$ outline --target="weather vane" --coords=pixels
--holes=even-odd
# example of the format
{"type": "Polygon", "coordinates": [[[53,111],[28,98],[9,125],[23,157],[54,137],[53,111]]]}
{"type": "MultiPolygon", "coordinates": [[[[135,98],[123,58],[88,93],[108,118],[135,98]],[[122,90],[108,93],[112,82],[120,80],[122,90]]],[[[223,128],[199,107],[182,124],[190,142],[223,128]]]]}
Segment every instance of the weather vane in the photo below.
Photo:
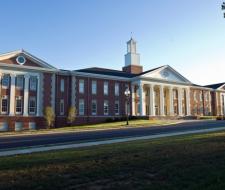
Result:
{"type": "MultiPolygon", "coordinates": [[[[225,8],[225,2],[223,2],[221,6],[221,7],[224,12],[225,8]]],[[[225,12],[224,14],[224,19],[225,17],[225,12]]]]}

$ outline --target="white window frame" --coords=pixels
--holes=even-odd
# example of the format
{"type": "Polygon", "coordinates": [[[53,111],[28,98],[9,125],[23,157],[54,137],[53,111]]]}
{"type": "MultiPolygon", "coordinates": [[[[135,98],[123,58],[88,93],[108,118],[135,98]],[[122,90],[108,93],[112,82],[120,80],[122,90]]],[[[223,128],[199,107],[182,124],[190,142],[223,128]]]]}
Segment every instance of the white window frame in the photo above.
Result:
{"type": "Polygon", "coordinates": [[[108,100],[104,100],[103,111],[104,111],[104,115],[109,115],[109,101],[108,100]]]}
{"type": "Polygon", "coordinates": [[[64,115],[64,109],[65,111],[64,103],[64,99],[60,99],[60,115],[64,115]]]}
{"type": "Polygon", "coordinates": [[[23,104],[22,97],[21,96],[17,96],[15,102],[15,110],[16,114],[22,114],[23,108],[23,104]],[[18,103],[17,101],[20,101],[21,102],[21,106],[19,108],[18,103]],[[16,111],[19,109],[20,109],[20,111],[16,111]]]}
{"type": "Polygon", "coordinates": [[[17,75],[16,78],[16,88],[19,89],[23,89],[24,85],[24,76],[22,75],[17,75]]]}
{"type": "Polygon", "coordinates": [[[93,80],[92,83],[92,95],[96,95],[97,93],[97,81],[93,80]]]}
{"type": "Polygon", "coordinates": [[[36,114],[37,104],[37,100],[35,96],[30,96],[29,99],[29,114],[32,115],[36,114]],[[34,101],[35,105],[34,107],[31,107],[31,101],[34,101]],[[34,111],[31,111],[32,108],[34,111]]]}
{"type": "Polygon", "coordinates": [[[62,79],[60,81],[60,91],[63,92],[64,92],[65,86],[65,81],[66,80],[62,79]]]}
{"type": "Polygon", "coordinates": [[[1,101],[1,114],[8,114],[9,105],[9,101],[8,96],[2,96],[1,101]],[[6,104],[6,109],[4,112],[3,109],[3,100],[6,100],[7,106],[6,104]]]}
{"type": "Polygon", "coordinates": [[[115,96],[119,96],[119,91],[120,93],[119,89],[120,85],[119,87],[119,83],[115,83],[115,96]]]}
{"type": "Polygon", "coordinates": [[[85,80],[81,79],[79,81],[79,93],[83,94],[84,92],[84,81],[85,80]]]}
{"type": "Polygon", "coordinates": [[[195,89],[194,94],[194,101],[197,101],[197,93],[195,89]]]}
{"type": "Polygon", "coordinates": [[[199,95],[199,99],[201,103],[203,100],[203,96],[202,91],[200,91],[199,95]]]}
{"type": "Polygon", "coordinates": [[[4,74],[2,78],[1,84],[3,89],[8,89],[9,87],[10,79],[10,75],[8,74],[4,74]],[[7,82],[7,85],[4,85],[4,82],[7,82]]]}
{"type": "Polygon", "coordinates": [[[109,87],[109,83],[106,81],[104,81],[104,87],[103,85],[104,90],[103,88],[104,94],[104,95],[108,95],[109,87]]]}
{"type": "Polygon", "coordinates": [[[84,114],[84,99],[79,99],[79,115],[83,116],[84,114]]]}
{"type": "Polygon", "coordinates": [[[29,86],[31,91],[36,91],[37,89],[37,77],[33,76],[31,76],[29,80],[29,86]]]}
{"type": "Polygon", "coordinates": [[[93,115],[97,115],[97,101],[96,100],[92,100],[91,107],[92,116],[93,115]],[[93,105],[95,105],[95,108],[93,108],[93,105]]]}
{"type": "Polygon", "coordinates": [[[118,100],[116,100],[115,103],[114,112],[115,110],[115,115],[119,115],[119,109],[120,111],[119,105],[120,105],[118,100]],[[116,106],[117,104],[118,106],[119,107],[116,106]]]}

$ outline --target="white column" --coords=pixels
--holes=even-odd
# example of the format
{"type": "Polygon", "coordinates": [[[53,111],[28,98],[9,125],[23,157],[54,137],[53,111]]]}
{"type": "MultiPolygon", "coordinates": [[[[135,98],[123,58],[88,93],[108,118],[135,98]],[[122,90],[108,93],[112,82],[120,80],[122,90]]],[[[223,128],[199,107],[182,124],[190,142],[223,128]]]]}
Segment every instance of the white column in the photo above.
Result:
{"type": "Polygon", "coordinates": [[[132,114],[134,117],[136,112],[135,107],[135,85],[131,85],[131,94],[132,98],[131,96],[132,106],[132,114]]]}
{"type": "Polygon", "coordinates": [[[24,108],[23,113],[24,116],[28,116],[28,107],[29,93],[29,80],[30,76],[28,75],[23,76],[25,77],[24,84],[24,103],[23,110],[24,108]]]}
{"type": "Polygon", "coordinates": [[[179,116],[183,116],[182,109],[182,89],[180,88],[178,88],[178,112],[179,116]]]}
{"type": "Polygon", "coordinates": [[[220,111],[221,114],[219,115],[223,115],[223,109],[222,100],[223,102],[222,98],[222,94],[221,93],[219,94],[220,98],[220,103],[221,113],[220,111]]]}
{"type": "Polygon", "coordinates": [[[1,83],[2,79],[2,73],[0,71],[0,101],[1,99],[1,94],[2,82],[1,83]]]}
{"type": "Polygon", "coordinates": [[[38,76],[37,79],[37,111],[36,116],[40,116],[40,99],[41,93],[40,80],[40,76],[38,76]]]}
{"type": "Polygon", "coordinates": [[[186,98],[186,111],[188,116],[191,115],[190,112],[190,91],[188,87],[186,90],[185,88],[186,98]]]}
{"type": "Polygon", "coordinates": [[[212,109],[211,104],[212,106],[211,97],[211,93],[212,92],[208,91],[208,95],[209,99],[208,97],[209,105],[209,111],[212,116],[212,109]]]}
{"type": "Polygon", "coordinates": [[[160,114],[161,116],[165,116],[164,105],[165,105],[164,98],[164,88],[161,84],[160,89],[160,114]]]}
{"type": "Polygon", "coordinates": [[[144,116],[145,114],[145,109],[143,108],[145,108],[144,93],[143,84],[140,83],[139,86],[139,97],[140,111],[140,116],[144,116]]]}
{"type": "Polygon", "coordinates": [[[150,114],[151,116],[155,116],[155,96],[154,93],[155,95],[154,90],[154,86],[155,85],[151,84],[149,86],[149,108],[150,114]]]}
{"type": "Polygon", "coordinates": [[[173,94],[173,89],[170,85],[169,90],[169,94],[170,104],[169,102],[170,106],[169,116],[170,114],[170,116],[174,116],[174,103],[173,99],[174,101],[173,94]]]}
{"type": "Polygon", "coordinates": [[[11,80],[10,78],[11,83],[10,88],[10,104],[9,111],[9,115],[14,115],[15,113],[15,80],[16,78],[14,74],[10,74],[11,80]]]}

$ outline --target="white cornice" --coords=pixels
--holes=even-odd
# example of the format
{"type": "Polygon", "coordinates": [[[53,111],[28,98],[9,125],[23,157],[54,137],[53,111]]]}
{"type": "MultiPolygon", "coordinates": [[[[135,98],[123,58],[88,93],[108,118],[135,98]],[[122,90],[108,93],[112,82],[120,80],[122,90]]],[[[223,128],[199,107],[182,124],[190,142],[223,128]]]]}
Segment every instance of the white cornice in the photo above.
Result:
{"type": "Polygon", "coordinates": [[[132,79],[128,78],[115,76],[104,75],[100,74],[87,73],[75,71],[72,71],[71,74],[75,76],[91,77],[96,78],[103,79],[118,80],[125,81],[129,81],[132,79]]]}

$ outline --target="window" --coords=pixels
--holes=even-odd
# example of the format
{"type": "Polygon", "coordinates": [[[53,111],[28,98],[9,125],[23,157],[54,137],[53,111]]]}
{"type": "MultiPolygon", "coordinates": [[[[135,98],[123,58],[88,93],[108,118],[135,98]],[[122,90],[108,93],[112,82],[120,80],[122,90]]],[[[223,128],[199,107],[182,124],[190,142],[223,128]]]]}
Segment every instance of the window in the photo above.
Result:
{"type": "Polygon", "coordinates": [[[84,80],[79,80],[79,93],[84,93],[84,80]]]}
{"type": "Polygon", "coordinates": [[[197,101],[197,93],[198,92],[194,91],[194,101],[197,101]]]}
{"type": "Polygon", "coordinates": [[[108,101],[106,99],[104,102],[104,115],[108,115],[109,113],[109,108],[108,101]]]}
{"type": "Polygon", "coordinates": [[[177,91],[175,89],[173,92],[173,98],[175,99],[179,98],[177,96],[177,91]]]}
{"type": "Polygon", "coordinates": [[[182,98],[184,101],[185,97],[185,90],[183,88],[182,93],[182,98]]]}
{"type": "Polygon", "coordinates": [[[5,88],[9,88],[9,75],[3,75],[2,82],[2,87],[5,88]]]}
{"type": "Polygon", "coordinates": [[[97,113],[97,104],[96,100],[92,100],[92,106],[91,104],[92,108],[91,106],[92,111],[92,115],[96,115],[97,113]]]}
{"type": "Polygon", "coordinates": [[[205,101],[208,101],[208,92],[206,92],[204,93],[205,97],[205,101]]]}
{"type": "Polygon", "coordinates": [[[64,115],[64,100],[62,98],[60,101],[60,115],[64,115]]]}
{"type": "Polygon", "coordinates": [[[23,75],[20,75],[16,77],[16,88],[21,89],[23,89],[23,83],[24,79],[23,75]]]}
{"type": "Polygon", "coordinates": [[[7,114],[8,112],[8,97],[7,96],[3,96],[1,102],[1,113],[3,114],[7,114]]]}
{"type": "Polygon", "coordinates": [[[108,82],[104,82],[104,95],[108,95],[108,82]]]}
{"type": "Polygon", "coordinates": [[[16,97],[16,114],[22,114],[22,97],[16,97]]]}
{"type": "Polygon", "coordinates": [[[36,91],[37,85],[37,78],[32,76],[30,78],[30,90],[35,91],[36,91]]]}
{"type": "Polygon", "coordinates": [[[79,101],[79,115],[84,115],[84,101],[85,100],[81,99],[79,101]]]}
{"type": "Polygon", "coordinates": [[[119,96],[119,83],[115,83],[115,96],[119,96]]]}
{"type": "Polygon", "coordinates": [[[202,92],[202,90],[199,94],[199,97],[200,101],[203,101],[202,92]]]}
{"type": "Polygon", "coordinates": [[[125,84],[125,90],[128,89],[129,89],[129,85],[127,84],[125,84]]]}
{"type": "Polygon", "coordinates": [[[64,92],[64,79],[61,79],[60,82],[60,91],[63,92],[64,92]]]}
{"type": "Polygon", "coordinates": [[[29,114],[35,114],[36,112],[36,97],[30,97],[29,100],[29,114]]]}
{"type": "Polygon", "coordinates": [[[115,101],[115,115],[119,115],[119,101],[115,101]]]}
{"type": "Polygon", "coordinates": [[[92,81],[92,93],[94,96],[97,92],[97,82],[96,81],[92,81]]]}

